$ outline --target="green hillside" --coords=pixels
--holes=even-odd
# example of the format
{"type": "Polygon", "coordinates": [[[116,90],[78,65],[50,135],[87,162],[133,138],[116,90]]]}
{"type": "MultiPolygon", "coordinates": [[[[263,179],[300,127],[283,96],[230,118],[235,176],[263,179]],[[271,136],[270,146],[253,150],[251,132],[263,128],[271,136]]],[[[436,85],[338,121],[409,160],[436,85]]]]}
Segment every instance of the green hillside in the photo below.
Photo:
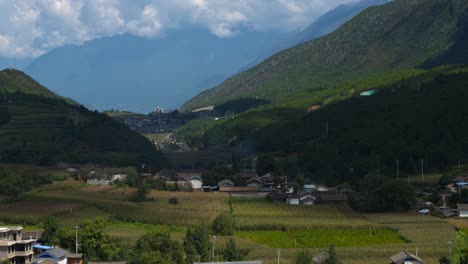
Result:
{"type": "Polygon", "coordinates": [[[323,37],[276,54],[254,68],[234,76],[215,88],[205,91],[185,104],[181,110],[190,110],[209,105],[213,105],[239,98],[258,97],[279,102],[291,99],[296,93],[324,90],[346,81],[364,79],[375,74],[402,69],[432,67],[443,64],[464,63],[468,61],[467,49],[468,1],[448,0],[397,0],[382,6],[368,8],[333,33],[323,37]]]}
{"type": "Polygon", "coordinates": [[[52,92],[30,77],[22,72],[14,69],[6,69],[1,71],[0,72],[0,93],[20,93],[36,95],[57,99],[61,99],[66,101],[72,104],[78,104],[71,99],[59,96],[52,92]]]}
{"type": "Polygon", "coordinates": [[[309,112],[296,108],[276,108],[259,111],[252,111],[210,127],[203,133],[202,141],[205,146],[240,146],[262,153],[274,153],[280,157],[285,157],[283,164],[278,165],[278,172],[296,176],[299,171],[319,180],[341,181],[375,172],[378,161],[382,174],[393,176],[395,169],[395,160],[399,160],[402,173],[413,173],[419,171],[419,161],[424,158],[428,170],[439,170],[468,160],[468,129],[466,119],[468,112],[466,101],[468,97],[468,75],[467,68],[452,69],[446,73],[437,75],[427,73],[382,86],[374,96],[366,97],[356,96],[323,106],[315,111],[309,112]]]}
{"type": "Polygon", "coordinates": [[[148,163],[161,164],[163,160],[160,154],[156,152],[152,144],[142,136],[132,131],[106,115],[90,111],[82,106],[69,104],[35,82],[27,76],[17,71],[6,70],[0,73],[5,83],[6,91],[0,93],[0,162],[15,163],[26,163],[44,165],[50,165],[58,162],[83,163],[88,162],[112,165],[137,165],[137,163],[148,163]]]}

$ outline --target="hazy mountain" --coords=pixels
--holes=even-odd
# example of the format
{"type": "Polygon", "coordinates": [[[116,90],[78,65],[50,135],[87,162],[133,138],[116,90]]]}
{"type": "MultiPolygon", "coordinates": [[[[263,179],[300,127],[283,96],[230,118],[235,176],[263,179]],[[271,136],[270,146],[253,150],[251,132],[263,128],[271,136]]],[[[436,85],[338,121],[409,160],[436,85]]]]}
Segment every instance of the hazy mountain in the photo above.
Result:
{"type": "Polygon", "coordinates": [[[101,110],[113,108],[126,109],[142,112],[147,112],[158,106],[166,108],[175,108],[198,93],[204,88],[216,85],[252,61],[267,47],[285,33],[273,32],[254,32],[246,29],[236,37],[225,39],[219,38],[204,29],[187,28],[168,32],[167,36],[153,40],[129,35],[122,35],[93,40],[80,45],[70,45],[55,49],[40,57],[27,68],[26,72],[57,93],[74,99],[85,105],[95,107],[101,110]]]}
{"type": "Polygon", "coordinates": [[[368,8],[331,34],[278,53],[255,67],[232,77],[213,89],[205,91],[184,105],[183,110],[189,110],[244,97],[257,97],[277,101],[284,100],[301,91],[323,90],[345,81],[362,78],[390,70],[468,62],[467,53],[468,2],[453,0],[397,0],[387,4],[368,8]]]}

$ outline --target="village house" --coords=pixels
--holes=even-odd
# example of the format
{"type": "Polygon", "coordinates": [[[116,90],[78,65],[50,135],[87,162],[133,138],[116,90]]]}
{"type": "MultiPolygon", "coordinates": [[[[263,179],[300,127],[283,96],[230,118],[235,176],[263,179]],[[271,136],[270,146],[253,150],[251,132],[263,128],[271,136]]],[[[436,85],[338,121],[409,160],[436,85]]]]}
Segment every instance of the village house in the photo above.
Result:
{"type": "Polygon", "coordinates": [[[218,182],[217,186],[221,188],[222,187],[234,187],[234,183],[231,181],[227,179],[225,179],[223,180],[219,182],[218,182]]]}
{"type": "Polygon", "coordinates": [[[46,251],[36,256],[34,264],[44,264],[44,262],[48,262],[53,261],[58,264],[67,264],[67,255],[70,254],[68,251],[59,247],[57,247],[46,251]]]}
{"type": "Polygon", "coordinates": [[[454,210],[450,208],[439,208],[435,211],[440,215],[446,218],[450,218],[456,216],[457,216],[457,210],[454,210]]]}
{"type": "Polygon", "coordinates": [[[77,253],[79,254],[71,253],[67,255],[67,264],[83,264],[83,254],[77,253]]]}
{"type": "Polygon", "coordinates": [[[399,253],[390,257],[391,260],[391,264],[422,264],[425,262],[417,256],[414,255],[407,252],[407,251],[403,251],[399,253]]]}
{"type": "Polygon", "coordinates": [[[468,216],[468,204],[457,204],[458,212],[458,216],[461,218],[467,218],[468,216]]]}
{"type": "Polygon", "coordinates": [[[193,190],[198,190],[196,191],[202,190],[203,186],[203,182],[201,176],[193,176],[189,178],[188,181],[190,183],[192,191],[193,190]]]}
{"type": "Polygon", "coordinates": [[[287,204],[294,205],[314,205],[316,200],[316,199],[312,194],[305,192],[304,193],[292,194],[290,194],[288,195],[286,200],[287,204]]]}
{"type": "Polygon", "coordinates": [[[249,179],[246,183],[248,188],[249,187],[255,187],[262,188],[264,187],[263,182],[263,181],[258,178],[253,178],[249,179]]]}
{"type": "Polygon", "coordinates": [[[0,227],[0,261],[7,260],[12,263],[23,263],[25,264],[32,263],[33,259],[33,244],[37,241],[33,239],[28,237],[23,240],[23,227],[0,227]]]}

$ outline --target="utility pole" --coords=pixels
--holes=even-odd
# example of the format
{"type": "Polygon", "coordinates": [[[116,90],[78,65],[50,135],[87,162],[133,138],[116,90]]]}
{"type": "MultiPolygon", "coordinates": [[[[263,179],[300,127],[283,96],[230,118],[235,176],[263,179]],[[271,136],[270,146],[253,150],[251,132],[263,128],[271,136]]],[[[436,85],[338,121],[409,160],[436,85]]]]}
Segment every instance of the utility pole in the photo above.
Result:
{"type": "Polygon", "coordinates": [[[76,234],[75,240],[76,238],[75,243],[75,253],[78,254],[78,244],[79,246],[78,239],[78,232],[79,226],[75,226],[74,229],[75,227],[75,236],[76,234]]]}
{"type": "Polygon", "coordinates": [[[396,160],[396,175],[398,181],[399,178],[399,160],[396,160]]]}
{"type": "Polygon", "coordinates": [[[422,183],[424,180],[424,161],[425,160],[421,159],[421,175],[422,183]]]}
{"type": "Polygon", "coordinates": [[[280,249],[277,249],[277,263],[280,264],[280,249]]]}
{"type": "Polygon", "coordinates": [[[211,261],[214,262],[215,247],[216,237],[217,236],[213,235],[213,245],[212,256],[211,261]]]}

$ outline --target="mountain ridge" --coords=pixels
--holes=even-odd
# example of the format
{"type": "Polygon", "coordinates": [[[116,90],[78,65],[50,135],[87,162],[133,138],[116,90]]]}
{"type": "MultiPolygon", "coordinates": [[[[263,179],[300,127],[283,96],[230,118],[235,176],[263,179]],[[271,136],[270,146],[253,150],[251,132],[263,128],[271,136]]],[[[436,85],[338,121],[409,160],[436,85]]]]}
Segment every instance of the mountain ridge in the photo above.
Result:
{"type": "MultiPolygon", "coordinates": [[[[426,62],[444,54],[453,42],[460,25],[466,15],[468,3],[455,0],[417,0],[413,1],[395,0],[384,5],[370,7],[363,11],[334,32],[330,34],[286,50],[275,55],[249,70],[233,76],[220,85],[201,93],[184,104],[180,109],[185,111],[205,106],[224,102],[242,97],[258,97],[275,101],[287,99],[289,95],[300,91],[325,89],[343,81],[364,78],[370,75],[397,69],[406,69],[423,66],[426,62]]],[[[436,62],[433,66],[440,65],[436,62]]]]}

